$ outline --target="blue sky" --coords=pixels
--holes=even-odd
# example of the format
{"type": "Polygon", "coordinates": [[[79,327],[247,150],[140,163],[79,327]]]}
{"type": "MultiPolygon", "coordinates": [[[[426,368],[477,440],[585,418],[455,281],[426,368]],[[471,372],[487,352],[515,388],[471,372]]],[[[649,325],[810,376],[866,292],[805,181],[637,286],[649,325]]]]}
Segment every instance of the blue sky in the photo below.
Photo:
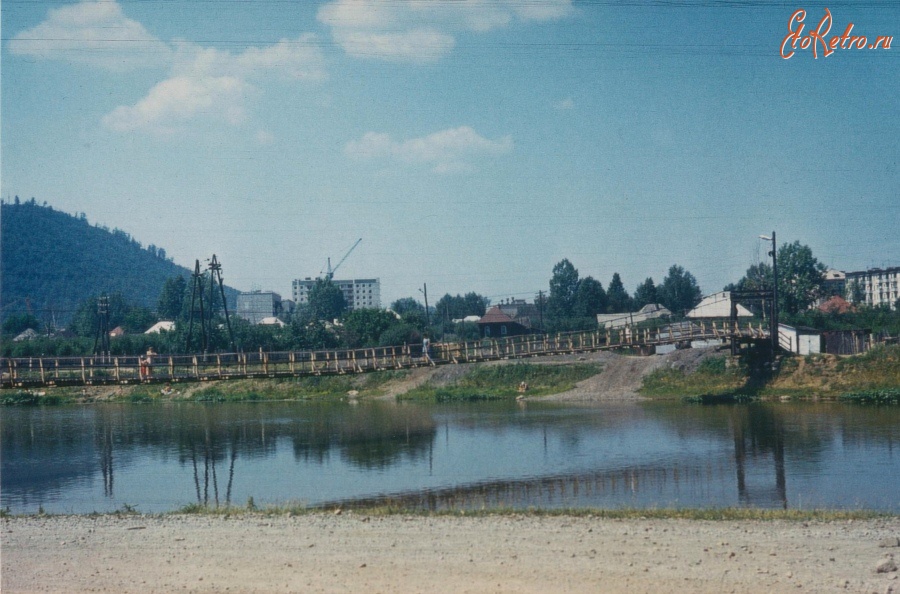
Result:
{"type": "Polygon", "coordinates": [[[2,9],[2,195],[38,200],[162,247],[183,266],[217,253],[228,284],[240,289],[267,288],[289,296],[291,279],[319,275],[329,255],[336,261],[361,236],[362,242],[336,276],[380,277],[384,304],[428,284],[429,296],[473,290],[493,298],[530,297],[547,287],[553,265],[564,257],[606,286],[617,271],[630,292],[649,275],[660,283],[672,263],[686,267],[708,294],[737,279],[767,251],[758,235],[777,231],[780,242],[800,240],[826,265],[845,270],[900,265],[900,49],[838,49],[828,57],[800,49],[788,60],[779,55],[794,10],[805,8],[807,33],[831,10],[833,37],[853,23],[853,35],[900,35],[900,4],[889,1],[790,4],[783,2],[494,0],[335,0],[321,3],[261,0],[45,2],[41,0],[5,0],[2,9]]]}

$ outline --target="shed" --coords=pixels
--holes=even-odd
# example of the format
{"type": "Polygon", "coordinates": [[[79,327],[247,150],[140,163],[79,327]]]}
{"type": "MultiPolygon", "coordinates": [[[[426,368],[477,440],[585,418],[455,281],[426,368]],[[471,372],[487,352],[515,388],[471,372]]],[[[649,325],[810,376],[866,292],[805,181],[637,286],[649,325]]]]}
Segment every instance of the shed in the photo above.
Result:
{"type": "Polygon", "coordinates": [[[806,355],[819,353],[823,353],[822,342],[822,333],[816,329],[799,326],[794,327],[783,324],[779,324],[779,344],[782,349],[801,355],[806,355]]]}

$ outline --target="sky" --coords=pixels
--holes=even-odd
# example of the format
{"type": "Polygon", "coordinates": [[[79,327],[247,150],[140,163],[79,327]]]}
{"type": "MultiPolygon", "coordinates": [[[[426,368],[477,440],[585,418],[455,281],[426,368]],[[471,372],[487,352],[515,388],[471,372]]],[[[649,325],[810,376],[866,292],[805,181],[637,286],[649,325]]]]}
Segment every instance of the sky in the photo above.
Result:
{"type": "Polygon", "coordinates": [[[674,263],[693,273],[705,295],[738,280],[750,265],[768,258],[764,236],[776,231],[778,243],[800,241],[827,267],[848,271],[900,265],[900,4],[892,0],[793,3],[773,0],[334,0],[323,2],[276,0],[104,0],[77,2],[6,0],[2,1],[2,198],[31,199],[127,232],[145,245],[156,244],[183,266],[218,255],[226,283],[240,290],[272,290],[290,298],[292,279],[320,276],[329,256],[335,265],[359,238],[363,240],[337,271],[336,278],[380,278],[383,304],[428,290],[429,298],[475,291],[496,301],[510,297],[530,299],[548,286],[554,264],[565,258],[606,286],[617,271],[629,292],[650,276],[658,285],[674,263]],[[880,36],[899,36],[890,49],[868,47],[880,36]],[[845,48],[851,35],[868,38],[863,48],[845,48]],[[825,45],[853,28],[829,55],[825,45]],[[824,43],[808,36],[821,30],[824,43]]]}

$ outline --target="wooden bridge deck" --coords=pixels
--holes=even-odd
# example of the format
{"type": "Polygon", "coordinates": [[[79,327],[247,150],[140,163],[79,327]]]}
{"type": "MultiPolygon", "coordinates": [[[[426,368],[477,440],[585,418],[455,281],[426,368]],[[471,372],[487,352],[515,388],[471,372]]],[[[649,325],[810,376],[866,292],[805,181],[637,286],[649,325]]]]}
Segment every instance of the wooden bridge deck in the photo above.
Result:
{"type": "Polygon", "coordinates": [[[741,327],[724,322],[707,324],[682,323],[655,329],[619,329],[564,333],[556,335],[530,335],[457,343],[432,343],[427,357],[420,345],[320,351],[307,351],[155,355],[149,374],[141,371],[140,356],[48,357],[40,358],[1,358],[2,389],[62,386],[121,385],[144,383],[173,383],[235,379],[276,378],[348,374],[407,369],[418,367],[622,349],[642,350],[653,346],[717,339],[763,340],[769,336],[766,329],[749,325],[741,327]]]}

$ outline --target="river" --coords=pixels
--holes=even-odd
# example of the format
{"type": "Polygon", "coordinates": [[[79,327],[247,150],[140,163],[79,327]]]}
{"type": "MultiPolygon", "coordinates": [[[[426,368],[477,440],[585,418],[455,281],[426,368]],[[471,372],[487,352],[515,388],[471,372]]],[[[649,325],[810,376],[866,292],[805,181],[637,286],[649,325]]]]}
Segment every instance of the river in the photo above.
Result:
{"type": "Polygon", "coordinates": [[[900,513],[900,407],[870,407],[832,403],[761,403],[706,406],[667,402],[579,407],[534,403],[490,403],[459,405],[432,405],[379,403],[278,403],[234,404],[102,404],[50,407],[6,407],[2,412],[0,505],[13,513],[85,513],[135,509],[141,512],[165,512],[196,503],[211,505],[264,505],[351,506],[391,501],[426,509],[499,507],[726,507],[870,509],[900,513]]]}

